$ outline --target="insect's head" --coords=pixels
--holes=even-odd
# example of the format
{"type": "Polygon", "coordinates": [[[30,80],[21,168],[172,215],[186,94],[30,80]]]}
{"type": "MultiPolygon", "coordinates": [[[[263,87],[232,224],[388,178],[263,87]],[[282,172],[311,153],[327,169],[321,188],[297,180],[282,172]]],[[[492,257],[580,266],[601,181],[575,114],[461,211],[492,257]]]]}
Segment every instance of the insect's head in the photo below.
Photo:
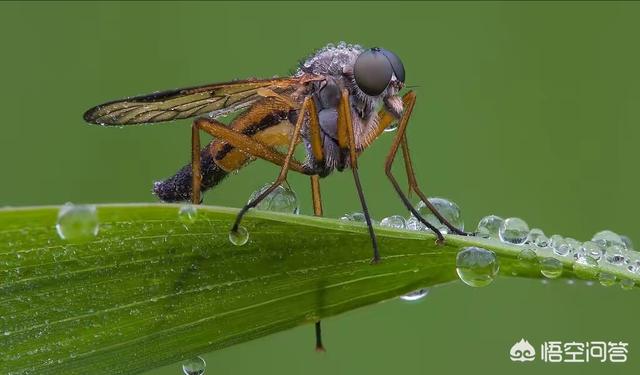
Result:
{"type": "Polygon", "coordinates": [[[403,64],[399,57],[391,51],[381,48],[376,47],[363,51],[357,58],[353,68],[353,72],[356,83],[360,90],[366,94],[372,96],[377,96],[383,93],[392,81],[399,83],[400,87],[404,83],[405,77],[405,72],[403,64]]]}

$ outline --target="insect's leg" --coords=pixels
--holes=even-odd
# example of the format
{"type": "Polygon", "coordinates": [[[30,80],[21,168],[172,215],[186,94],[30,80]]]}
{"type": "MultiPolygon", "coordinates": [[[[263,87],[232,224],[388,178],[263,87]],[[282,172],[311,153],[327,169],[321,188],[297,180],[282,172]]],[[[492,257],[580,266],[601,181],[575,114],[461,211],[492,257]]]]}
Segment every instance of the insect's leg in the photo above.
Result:
{"type": "Polygon", "coordinates": [[[307,172],[298,163],[293,160],[293,154],[304,122],[305,112],[309,107],[312,102],[312,97],[306,97],[300,110],[289,145],[287,154],[281,164],[281,169],[279,174],[275,181],[271,185],[243,207],[238,214],[234,223],[231,229],[232,232],[237,232],[241,221],[246,212],[250,209],[256,206],[281,184],[286,178],[288,170],[292,168],[293,163],[298,165],[302,173],[307,172]]]}
{"type": "Polygon", "coordinates": [[[337,129],[338,144],[342,152],[348,151],[351,169],[353,174],[354,180],[369,232],[372,243],[373,251],[373,257],[372,262],[377,263],[380,259],[376,236],[374,232],[371,220],[360,181],[357,166],[357,152],[355,144],[355,135],[351,115],[351,106],[347,89],[343,89],[341,95],[338,108],[337,129]]]}
{"type": "Polygon", "coordinates": [[[200,144],[200,131],[196,120],[192,125],[192,170],[192,204],[201,204],[201,183],[202,177],[201,173],[200,144]]]}
{"type": "Polygon", "coordinates": [[[439,213],[437,209],[433,206],[419,188],[417,182],[413,168],[409,151],[406,133],[403,132],[401,141],[401,145],[405,167],[409,181],[410,191],[412,190],[416,193],[429,209],[438,219],[445,226],[454,233],[461,235],[469,235],[469,234],[455,227],[439,213]]]}
{"type": "MultiPolygon", "coordinates": [[[[320,183],[318,175],[313,175],[310,177],[311,183],[312,197],[314,216],[322,216],[323,214],[322,204],[320,190],[320,183]]],[[[321,324],[320,320],[315,323],[316,349],[316,351],[323,352],[325,351],[322,341],[321,324]]]]}
{"type": "Polygon", "coordinates": [[[421,216],[413,206],[402,190],[392,173],[391,169],[396,155],[399,148],[415,103],[415,94],[411,91],[403,96],[404,110],[400,119],[396,135],[393,140],[391,148],[385,162],[385,172],[391,183],[404,204],[419,221],[433,231],[437,238],[437,242],[443,242],[444,238],[440,231],[421,216]]]}

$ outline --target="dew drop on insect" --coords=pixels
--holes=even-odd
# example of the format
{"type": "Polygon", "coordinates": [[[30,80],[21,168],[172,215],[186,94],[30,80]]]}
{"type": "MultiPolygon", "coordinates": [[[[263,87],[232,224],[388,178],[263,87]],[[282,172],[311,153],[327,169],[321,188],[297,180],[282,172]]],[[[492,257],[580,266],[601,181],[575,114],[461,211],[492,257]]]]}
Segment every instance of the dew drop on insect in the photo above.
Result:
{"type": "MultiPolygon", "coordinates": [[[[464,225],[459,207],[453,202],[443,198],[436,198],[428,198],[429,203],[451,224],[455,227],[461,230],[464,230],[464,225]]],[[[440,222],[423,201],[420,201],[415,207],[416,211],[428,222],[445,234],[448,233],[448,228],[440,222]]],[[[415,227],[421,230],[425,230],[429,229],[412,215],[411,215],[409,219],[412,223],[415,223],[415,227]]]]}
{"type": "Polygon", "coordinates": [[[605,260],[609,263],[615,265],[623,265],[625,258],[623,254],[623,246],[615,244],[610,246],[606,249],[605,256],[605,260]]]}
{"type": "Polygon", "coordinates": [[[610,286],[614,285],[616,282],[616,276],[613,274],[606,272],[601,272],[598,277],[600,284],[607,287],[610,286]]]}
{"type": "Polygon", "coordinates": [[[196,357],[185,361],[182,364],[182,370],[185,375],[204,375],[206,367],[206,363],[204,359],[200,357],[196,357]]]}
{"type": "Polygon", "coordinates": [[[405,229],[406,225],[406,221],[405,220],[402,216],[398,215],[394,215],[387,217],[383,218],[380,222],[380,226],[391,227],[389,228],[405,229]]]}
{"type": "Polygon", "coordinates": [[[631,290],[634,288],[635,284],[634,280],[625,278],[620,280],[620,285],[623,290],[631,290]]]}
{"type": "Polygon", "coordinates": [[[60,238],[72,242],[82,242],[87,241],[93,238],[98,234],[99,228],[99,222],[97,214],[96,206],[92,205],[76,205],[67,203],[59,209],[56,225],[56,230],[60,238]]]}
{"type": "Polygon", "coordinates": [[[499,239],[499,229],[504,221],[501,217],[494,215],[490,215],[481,219],[478,224],[476,232],[479,237],[490,238],[499,239]]]}
{"type": "Polygon", "coordinates": [[[573,264],[573,270],[576,275],[580,278],[585,279],[589,279],[593,278],[597,275],[598,271],[598,264],[595,259],[588,255],[580,255],[573,264]]]}
{"type": "MultiPolygon", "coordinates": [[[[279,185],[260,202],[255,208],[259,210],[272,211],[276,212],[298,214],[299,212],[299,206],[295,192],[287,186],[279,185]]],[[[251,202],[270,187],[271,183],[270,183],[264,185],[252,193],[248,201],[251,202]]]]}
{"type": "Polygon", "coordinates": [[[537,261],[537,256],[534,250],[528,248],[524,248],[518,255],[518,260],[522,265],[535,264],[537,261]]]}
{"type": "Polygon", "coordinates": [[[546,277],[551,279],[560,277],[562,273],[563,269],[562,263],[558,259],[551,257],[547,257],[549,258],[544,258],[540,260],[540,270],[542,275],[546,277]]]}
{"type": "Polygon", "coordinates": [[[625,244],[619,235],[612,231],[608,230],[604,230],[599,232],[594,235],[591,241],[598,243],[607,248],[613,245],[617,245],[624,248],[625,244]]]}
{"type": "Polygon", "coordinates": [[[194,205],[188,204],[180,207],[178,214],[178,217],[181,222],[185,224],[191,224],[195,222],[197,218],[198,214],[197,208],[194,205]]]}
{"type": "Polygon", "coordinates": [[[496,256],[494,252],[478,247],[466,247],[457,254],[456,263],[456,270],[459,277],[465,284],[474,287],[482,287],[490,284],[494,281],[499,269],[499,264],[496,256]]]}
{"type": "Polygon", "coordinates": [[[242,246],[246,244],[248,242],[249,236],[247,229],[242,226],[239,226],[237,231],[236,232],[232,231],[229,232],[229,239],[231,243],[237,246],[242,246]]]}
{"type": "Polygon", "coordinates": [[[429,292],[429,288],[422,288],[407,294],[400,297],[401,300],[406,301],[415,301],[420,300],[427,296],[429,292]]]}
{"type": "Polygon", "coordinates": [[[504,242],[518,245],[523,244],[526,240],[529,232],[529,228],[526,222],[519,218],[508,218],[501,223],[499,230],[499,234],[500,240],[504,242]]]}
{"type": "Polygon", "coordinates": [[[556,234],[550,237],[550,244],[555,254],[561,256],[565,256],[569,255],[571,249],[570,246],[562,236],[556,234]]]}
{"type": "Polygon", "coordinates": [[[384,129],[384,132],[392,132],[398,129],[398,123],[396,122],[394,122],[390,124],[384,129]]]}

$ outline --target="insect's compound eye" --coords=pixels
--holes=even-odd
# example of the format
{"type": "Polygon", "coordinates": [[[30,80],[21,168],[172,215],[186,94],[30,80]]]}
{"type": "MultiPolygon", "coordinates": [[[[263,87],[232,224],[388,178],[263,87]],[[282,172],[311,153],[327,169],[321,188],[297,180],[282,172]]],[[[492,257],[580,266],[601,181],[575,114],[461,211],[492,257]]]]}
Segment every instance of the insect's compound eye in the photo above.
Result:
{"type": "Polygon", "coordinates": [[[356,60],[354,67],[354,75],[356,83],[361,90],[368,95],[373,96],[380,95],[388,86],[394,73],[399,81],[404,82],[405,76],[404,67],[399,57],[390,51],[379,48],[373,48],[361,53],[356,60]]]}

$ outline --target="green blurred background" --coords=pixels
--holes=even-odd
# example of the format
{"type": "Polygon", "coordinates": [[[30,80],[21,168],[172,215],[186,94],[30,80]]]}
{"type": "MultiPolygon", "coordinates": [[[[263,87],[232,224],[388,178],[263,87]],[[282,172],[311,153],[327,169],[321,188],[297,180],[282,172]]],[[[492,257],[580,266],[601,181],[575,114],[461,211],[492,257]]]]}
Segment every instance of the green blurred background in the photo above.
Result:
{"type": "MultiPolygon", "coordinates": [[[[388,48],[404,59],[408,85],[417,85],[418,103],[408,132],[419,179],[428,195],[448,197],[461,205],[468,229],[484,215],[519,216],[545,231],[584,240],[605,227],[628,235],[639,245],[638,216],[640,89],[640,3],[474,3],[365,2],[153,3],[46,3],[1,3],[0,8],[0,104],[2,112],[0,205],[35,205],[74,202],[152,202],[151,182],[169,175],[189,160],[190,122],[111,129],[83,124],[81,115],[88,107],[112,99],[164,89],[241,78],[288,74],[297,61],[328,42],[344,41],[388,48]]],[[[310,325],[206,355],[208,374],[325,374],[541,373],[628,374],[640,371],[640,294],[614,288],[501,278],[488,288],[473,289],[457,283],[433,289],[427,298],[413,305],[394,300],[325,320],[326,355],[313,352],[313,330],[310,325]],[[507,356],[511,346],[523,337],[536,346],[545,341],[626,341],[630,348],[627,364],[595,363],[578,364],[512,363],[507,356]]],[[[361,159],[361,175],[372,214],[377,218],[405,212],[384,175],[383,162],[392,137],[385,133],[361,159]]],[[[253,190],[274,178],[278,169],[264,162],[256,162],[204,197],[207,204],[240,207],[253,190]]],[[[332,175],[322,184],[326,215],[336,217],[359,208],[350,173],[332,175]]],[[[303,214],[311,213],[307,177],[291,176],[289,180],[300,196],[303,214]]],[[[149,374],[180,374],[178,364],[150,370],[149,374]]]]}

